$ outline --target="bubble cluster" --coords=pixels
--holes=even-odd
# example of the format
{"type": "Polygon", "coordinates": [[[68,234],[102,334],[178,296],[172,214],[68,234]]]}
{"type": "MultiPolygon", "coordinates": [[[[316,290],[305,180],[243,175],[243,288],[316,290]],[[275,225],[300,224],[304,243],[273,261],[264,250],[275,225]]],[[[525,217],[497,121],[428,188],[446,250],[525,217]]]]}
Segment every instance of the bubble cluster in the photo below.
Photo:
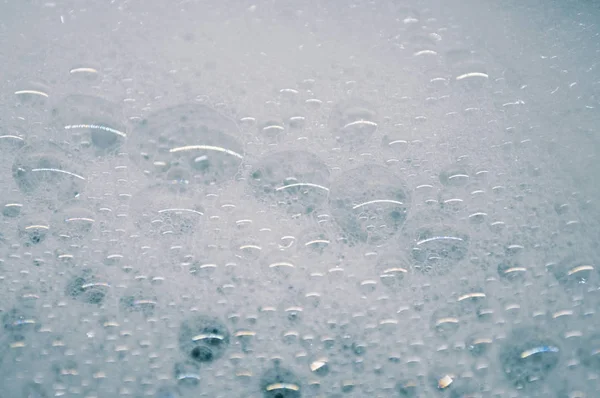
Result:
{"type": "Polygon", "coordinates": [[[594,42],[598,29],[587,5],[570,2],[569,6],[522,4],[436,4],[362,1],[334,4],[182,2],[158,9],[139,1],[69,7],[53,2],[13,2],[1,25],[0,48],[4,49],[0,135],[0,393],[4,397],[272,397],[566,397],[598,397],[600,360],[597,184],[593,180],[597,159],[598,70],[594,42]],[[501,39],[494,23],[502,20],[501,39]]]}

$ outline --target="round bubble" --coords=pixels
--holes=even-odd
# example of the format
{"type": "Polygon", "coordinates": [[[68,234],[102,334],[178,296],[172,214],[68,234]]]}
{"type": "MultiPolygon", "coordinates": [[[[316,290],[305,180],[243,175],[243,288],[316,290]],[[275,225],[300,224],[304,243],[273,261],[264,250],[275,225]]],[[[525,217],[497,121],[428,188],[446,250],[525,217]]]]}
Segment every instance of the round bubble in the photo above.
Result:
{"type": "Polygon", "coordinates": [[[186,104],[162,110],[150,115],[137,126],[129,143],[129,153],[145,173],[162,180],[204,184],[217,184],[233,179],[238,172],[243,158],[243,148],[239,140],[240,132],[235,122],[211,108],[200,104],[186,104]]]}
{"type": "Polygon", "coordinates": [[[25,146],[25,140],[20,132],[6,131],[3,128],[0,132],[0,166],[5,167],[10,165],[13,161],[16,154],[19,150],[25,146]]]}
{"type": "Polygon", "coordinates": [[[589,283],[593,279],[594,279],[597,273],[594,261],[587,259],[585,254],[576,254],[565,257],[557,263],[552,263],[546,266],[561,284],[568,286],[575,286],[589,283]]]}
{"type": "Polygon", "coordinates": [[[515,330],[507,336],[506,341],[500,350],[499,359],[504,373],[507,379],[511,381],[517,388],[523,388],[530,384],[546,379],[557,366],[560,360],[561,354],[561,348],[541,330],[533,328],[520,328],[515,330]]]}
{"type": "Polygon", "coordinates": [[[397,290],[406,287],[404,280],[408,272],[408,261],[401,254],[389,253],[388,254],[381,256],[377,261],[375,268],[383,285],[392,290],[397,290]]]}
{"type": "Polygon", "coordinates": [[[271,369],[270,369],[263,374],[260,383],[264,398],[297,398],[301,397],[301,388],[298,377],[290,370],[277,366],[271,369]]]}
{"type": "Polygon", "coordinates": [[[373,107],[369,102],[359,99],[352,99],[338,103],[332,110],[329,120],[329,126],[337,141],[343,145],[358,145],[366,143],[373,135],[378,127],[378,117],[373,107]]]}
{"type": "Polygon", "coordinates": [[[159,185],[144,189],[135,195],[133,202],[138,204],[132,210],[133,220],[138,227],[148,234],[155,234],[166,237],[171,236],[178,237],[184,235],[188,235],[200,232],[204,221],[205,210],[198,202],[198,200],[191,195],[170,189],[172,187],[159,185]]]}
{"type": "Polygon", "coordinates": [[[467,256],[469,245],[469,240],[467,235],[457,231],[450,226],[438,225],[420,227],[414,234],[414,238],[411,252],[414,262],[414,268],[422,272],[443,275],[449,272],[461,261],[467,256]]]}
{"type": "Polygon", "coordinates": [[[39,144],[26,146],[21,149],[12,167],[13,178],[22,192],[33,197],[37,200],[43,200],[60,203],[79,196],[83,191],[87,181],[82,172],[83,166],[82,162],[76,159],[69,153],[63,150],[53,143],[41,143],[39,144]]]}
{"type": "Polygon", "coordinates": [[[53,220],[52,224],[54,233],[58,236],[64,239],[81,239],[91,232],[96,222],[96,215],[92,210],[74,205],[66,205],[57,210],[53,216],[53,220]]]}
{"type": "Polygon", "coordinates": [[[32,383],[28,383],[23,387],[22,397],[27,398],[47,398],[48,396],[44,390],[40,385],[32,383]]]}
{"type": "Polygon", "coordinates": [[[116,151],[122,146],[127,137],[126,129],[123,120],[123,114],[120,106],[101,98],[87,95],[72,95],[63,99],[61,103],[53,109],[53,115],[58,128],[68,136],[68,141],[75,147],[82,149],[93,148],[97,156],[116,151]]]}
{"type": "Polygon", "coordinates": [[[65,294],[70,297],[91,304],[102,304],[107,294],[110,287],[109,283],[103,278],[99,277],[90,269],[85,269],[80,274],[69,281],[65,289],[65,294]]]}
{"type": "Polygon", "coordinates": [[[42,217],[36,217],[30,216],[21,220],[19,224],[19,233],[21,240],[24,244],[26,246],[36,245],[43,242],[46,238],[50,230],[50,225],[47,220],[42,217]]]}
{"type": "Polygon", "coordinates": [[[586,366],[593,369],[600,370],[600,334],[597,333],[592,335],[583,342],[578,350],[578,354],[581,359],[582,363],[586,366]]]}
{"type": "Polygon", "coordinates": [[[32,315],[33,309],[28,309],[27,311],[16,308],[12,308],[4,313],[1,318],[4,329],[10,332],[17,333],[21,333],[29,331],[40,331],[41,325],[36,316],[32,315]]]}
{"type": "Polygon", "coordinates": [[[155,295],[148,292],[142,291],[137,291],[137,288],[135,292],[130,292],[122,296],[119,301],[122,308],[128,311],[140,313],[146,316],[150,316],[153,314],[156,307],[158,303],[158,299],[155,295]]]}
{"type": "Polygon", "coordinates": [[[200,382],[200,368],[198,362],[188,361],[176,363],[174,367],[174,374],[175,378],[179,385],[189,387],[196,387],[200,382]]]}
{"type": "Polygon", "coordinates": [[[402,180],[396,175],[384,167],[373,165],[365,165],[348,171],[339,176],[332,184],[329,201],[333,217],[351,239],[376,243],[384,240],[398,233],[406,219],[410,203],[409,193],[402,180]]]}
{"type": "Polygon", "coordinates": [[[327,199],[329,191],[329,171],[327,167],[316,155],[303,151],[285,151],[268,155],[257,164],[250,173],[249,180],[254,196],[263,202],[285,208],[288,212],[296,214],[309,214],[321,206],[327,199]]]}
{"type": "Polygon", "coordinates": [[[230,337],[230,333],[227,328],[219,319],[209,316],[197,315],[182,322],[180,326],[179,335],[179,346],[181,351],[189,358],[198,362],[211,362],[221,357],[229,345],[230,337]]]}

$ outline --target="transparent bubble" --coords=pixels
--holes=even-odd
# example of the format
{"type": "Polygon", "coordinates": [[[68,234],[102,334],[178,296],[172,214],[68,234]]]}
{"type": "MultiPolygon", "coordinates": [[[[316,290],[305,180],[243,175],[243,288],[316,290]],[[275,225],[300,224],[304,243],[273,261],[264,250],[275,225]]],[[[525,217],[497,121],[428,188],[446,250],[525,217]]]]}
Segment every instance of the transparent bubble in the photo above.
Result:
{"type": "Polygon", "coordinates": [[[126,129],[123,121],[124,117],[120,106],[98,97],[77,94],[66,97],[53,110],[53,114],[57,128],[67,136],[70,143],[81,150],[92,148],[96,155],[103,155],[108,153],[115,152],[121,148],[127,137],[126,129]]]}
{"type": "Polygon", "coordinates": [[[50,226],[49,222],[42,217],[30,216],[21,220],[19,224],[19,234],[22,242],[27,246],[40,244],[45,240],[48,235],[50,230],[50,226]]]}
{"type": "Polygon", "coordinates": [[[134,222],[145,233],[150,235],[161,236],[166,238],[170,236],[177,237],[188,235],[201,232],[204,221],[205,210],[193,195],[175,190],[170,186],[157,185],[144,189],[135,195],[134,202],[136,205],[133,209],[134,222]]]}
{"type": "Polygon", "coordinates": [[[174,374],[175,378],[179,385],[190,387],[195,387],[199,385],[200,381],[200,370],[199,366],[196,362],[188,361],[183,362],[177,362],[174,367],[174,374]]]}
{"type": "Polygon", "coordinates": [[[14,128],[12,132],[11,129],[3,128],[0,132],[0,167],[5,167],[9,165],[13,162],[15,156],[19,150],[25,146],[26,141],[23,136],[24,134],[18,129],[14,128]]]}
{"type": "Polygon", "coordinates": [[[418,397],[419,385],[418,381],[415,379],[404,379],[396,382],[396,390],[399,396],[409,398],[414,398],[418,397]]]}
{"type": "Polygon", "coordinates": [[[497,269],[500,276],[506,280],[511,282],[522,281],[526,278],[527,272],[527,268],[523,266],[519,263],[514,261],[507,260],[499,264],[497,269]]]}
{"type": "Polygon", "coordinates": [[[155,398],[176,398],[181,397],[180,393],[176,387],[166,386],[162,386],[157,390],[155,394],[155,398]]]}
{"type": "Polygon", "coordinates": [[[440,182],[444,185],[454,187],[459,186],[463,186],[468,184],[470,178],[468,173],[465,168],[459,167],[453,167],[441,172],[439,176],[440,182]]]}
{"type": "Polygon", "coordinates": [[[446,52],[446,61],[452,72],[454,81],[462,87],[468,90],[480,89],[486,86],[490,78],[485,62],[477,54],[477,53],[466,48],[457,48],[457,49],[446,52]]]}
{"type": "Polygon", "coordinates": [[[557,366],[561,357],[561,348],[541,330],[533,328],[518,328],[511,332],[500,350],[499,359],[504,373],[507,379],[511,381],[517,388],[525,388],[528,384],[542,381],[548,377],[557,366]]]}
{"type": "Polygon", "coordinates": [[[488,308],[488,304],[487,295],[480,289],[473,289],[465,293],[459,295],[457,299],[458,308],[457,310],[463,315],[468,315],[470,316],[475,315],[479,316],[480,321],[484,317],[484,313],[488,308]]]}
{"type": "Polygon", "coordinates": [[[51,100],[50,99],[52,90],[49,83],[41,79],[21,79],[14,84],[14,102],[18,112],[21,114],[29,116],[36,115],[36,119],[42,116],[51,100]]]}
{"type": "Polygon", "coordinates": [[[284,134],[285,130],[285,125],[283,122],[276,120],[267,120],[259,126],[259,135],[265,138],[269,142],[273,142],[278,140],[284,134]]]}
{"type": "Polygon", "coordinates": [[[69,281],[65,289],[65,294],[70,297],[91,304],[102,304],[110,288],[110,284],[103,277],[99,276],[90,269],[84,269],[80,274],[69,281]]]}
{"type": "Polygon", "coordinates": [[[490,333],[474,333],[468,337],[466,342],[466,346],[470,353],[475,356],[479,356],[487,354],[492,346],[494,341],[490,333]]]}
{"type": "Polygon", "coordinates": [[[405,288],[406,286],[404,281],[409,269],[409,263],[407,259],[400,254],[393,254],[391,253],[378,258],[375,268],[383,285],[393,290],[405,288]]]}
{"type": "Polygon", "coordinates": [[[48,395],[45,391],[40,385],[32,383],[28,383],[23,387],[22,396],[24,398],[46,398],[49,396],[48,395]]]}
{"type": "Polygon", "coordinates": [[[162,110],[150,115],[137,126],[129,143],[129,153],[145,173],[162,180],[192,184],[217,184],[232,180],[239,170],[244,154],[243,148],[239,141],[240,133],[234,121],[206,106],[198,104],[186,104],[162,110]]]}
{"type": "Polygon", "coordinates": [[[30,309],[26,311],[16,308],[12,308],[4,313],[2,316],[2,323],[5,330],[15,333],[22,333],[32,331],[39,331],[41,324],[38,319],[34,314],[33,309],[30,309]]]}
{"type": "Polygon", "coordinates": [[[182,352],[191,359],[198,362],[211,362],[220,358],[228,347],[230,339],[230,333],[224,324],[219,320],[210,316],[197,315],[186,320],[181,323],[179,331],[179,347],[182,352]]]}
{"type": "Polygon", "coordinates": [[[99,67],[95,67],[87,63],[85,64],[78,64],[69,70],[70,79],[79,83],[89,83],[97,81],[101,75],[100,72],[99,67]]]}
{"type": "Polygon", "coordinates": [[[41,292],[45,293],[44,289],[39,286],[25,286],[17,293],[17,297],[20,303],[24,308],[28,308],[33,309],[35,308],[41,296],[41,292]]]}
{"type": "Polygon", "coordinates": [[[585,254],[580,255],[570,255],[555,263],[546,264],[547,269],[553,274],[560,283],[566,286],[574,286],[587,284],[596,278],[597,273],[595,265],[593,261],[587,260],[585,254]]]}
{"type": "Polygon", "coordinates": [[[410,196],[401,179],[386,168],[374,165],[366,165],[348,171],[339,176],[332,184],[329,200],[332,214],[335,220],[352,239],[363,241],[368,240],[373,243],[380,242],[398,233],[405,221],[410,203],[410,196]]]}
{"type": "Polygon", "coordinates": [[[301,232],[298,236],[298,252],[307,257],[312,259],[316,259],[324,257],[329,253],[334,253],[336,249],[336,241],[332,238],[336,235],[327,228],[319,227],[311,227],[301,232]]]}
{"type": "Polygon", "coordinates": [[[593,334],[582,342],[578,351],[578,355],[584,365],[592,369],[600,370],[600,334],[593,334]]]}
{"type": "Polygon", "coordinates": [[[476,380],[464,378],[460,378],[453,383],[450,393],[450,398],[482,398],[485,396],[482,391],[482,387],[476,380]]]}
{"type": "Polygon", "coordinates": [[[301,388],[298,377],[291,371],[276,365],[274,368],[270,369],[263,374],[260,383],[263,397],[268,398],[297,398],[301,397],[301,388]]]}
{"type": "Polygon", "coordinates": [[[337,104],[332,111],[329,120],[329,126],[336,139],[343,145],[353,145],[366,143],[373,135],[378,127],[378,116],[373,107],[369,102],[359,99],[351,99],[337,104]]]}
{"type": "Polygon", "coordinates": [[[439,336],[446,337],[453,335],[459,329],[461,322],[455,310],[448,308],[443,308],[435,311],[431,319],[432,327],[439,336]]]}
{"type": "Polygon", "coordinates": [[[449,272],[468,255],[469,244],[469,240],[467,235],[457,231],[450,226],[436,225],[420,227],[415,234],[414,242],[412,246],[411,251],[414,262],[414,268],[422,272],[438,274],[443,275],[449,272]]]}
{"type": "Polygon", "coordinates": [[[81,207],[76,204],[67,204],[56,211],[53,217],[53,230],[55,234],[63,239],[81,239],[91,232],[96,222],[96,215],[92,210],[81,207]]]}
{"type": "Polygon", "coordinates": [[[327,199],[329,191],[329,171],[325,164],[315,155],[302,151],[285,151],[268,155],[253,168],[248,179],[256,198],[271,205],[284,207],[289,212],[295,214],[310,214],[321,206],[327,199]]]}
{"type": "Polygon", "coordinates": [[[20,214],[23,207],[23,203],[21,201],[15,200],[8,200],[10,201],[6,201],[2,207],[2,215],[5,217],[14,218],[19,217],[20,214]]]}
{"type": "Polygon", "coordinates": [[[21,149],[12,167],[13,178],[22,192],[31,196],[36,200],[43,200],[56,204],[76,197],[83,193],[87,180],[80,170],[83,170],[83,163],[76,159],[72,155],[51,143],[42,143],[34,145],[26,146],[21,149]]]}
{"type": "Polygon", "coordinates": [[[288,256],[285,252],[278,250],[271,253],[268,253],[263,260],[263,274],[270,280],[286,280],[298,274],[297,266],[295,265],[295,261],[288,256]]]}
{"type": "Polygon", "coordinates": [[[75,381],[74,378],[78,378],[80,374],[78,369],[78,365],[76,361],[71,359],[60,359],[62,360],[56,361],[52,364],[52,370],[54,374],[56,382],[71,383],[75,381]]]}
{"type": "Polygon", "coordinates": [[[121,307],[127,311],[141,313],[145,316],[149,316],[153,315],[158,303],[158,299],[154,293],[149,291],[140,289],[133,289],[134,291],[125,293],[119,300],[121,307]]]}

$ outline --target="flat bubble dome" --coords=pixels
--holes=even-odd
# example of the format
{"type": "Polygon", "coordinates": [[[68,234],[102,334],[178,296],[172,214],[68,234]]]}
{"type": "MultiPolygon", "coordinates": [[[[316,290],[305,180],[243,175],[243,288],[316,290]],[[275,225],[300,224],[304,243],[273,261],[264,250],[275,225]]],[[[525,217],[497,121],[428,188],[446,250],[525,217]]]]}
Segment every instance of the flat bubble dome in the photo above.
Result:
{"type": "Polygon", "coordinates": [[[397,233],[403,225],[406,219],[411,200],[409,192],[403,180],[397,175],[385,167],[377,165],[363,165],[345,172],[336,178],[331,185],[329,200],[331,211],[335,220],[350,237],[361,240],[366,240],[371,236],[376,240],[380,240],[397,233]]]}
{"type": "Polygon", "coordinates": [[[83,149],[92,147],[97,156],[119,150],[127,138],[123,114],[121,106],[99,97],[84,95],[71,95],[62,99],[52,111],[55,125],[61,135],[67,136],[67,141],[83,149]]]}
{"type": "Polygon", "coordinates": [[[258,200],[269,203],[274,203],[286,207],[290,210],[306,213],[310,213],[327,200],[329,189],[329,169],[319,157],[309,152],[303,151],[283,151],[267,155],[252,168],[248,180],[254,195],[258,200]]]}
{"type": "Polygon", "coordinates": [[[244,156],[243,147],[239,140],[241,134],[236,122],[211,108],[200,104],[184,104],[155,112],[140,122],[135,128],[129,141],[128,151],[134,162],[147,174],[159,179],[172,181],[179,180],[189,183],[206,184],[218,184],[233,179],[238,172],[244,156]]]}
{"type": "Polygon", "coordinates": [[[48,200],[58,202],[64,201],[80,196],[88,182],[82,171],[85,167],[83,162],[71,153],[50,142],[39,142],[31,145],[24,146],[18,153],[12,167],[12,175],[17,185],[22,192],[30,196],[34,196],[36,200],[48,200]]]}

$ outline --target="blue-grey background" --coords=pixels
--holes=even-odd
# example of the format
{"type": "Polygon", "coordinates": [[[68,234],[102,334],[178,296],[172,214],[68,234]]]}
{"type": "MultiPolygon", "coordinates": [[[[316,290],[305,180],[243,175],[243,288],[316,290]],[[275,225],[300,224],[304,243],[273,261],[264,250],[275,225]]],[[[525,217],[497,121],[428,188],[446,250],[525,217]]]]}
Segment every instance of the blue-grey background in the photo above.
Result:
{"type": "Polygon", "coordinates": [[[600,8],[595,1],[286,1],[2,0],[0,8],[0,397],[118,397],[595,397],[599,395],[600,341],[598,314],[598,127],[600,123],[600,8]]]}

